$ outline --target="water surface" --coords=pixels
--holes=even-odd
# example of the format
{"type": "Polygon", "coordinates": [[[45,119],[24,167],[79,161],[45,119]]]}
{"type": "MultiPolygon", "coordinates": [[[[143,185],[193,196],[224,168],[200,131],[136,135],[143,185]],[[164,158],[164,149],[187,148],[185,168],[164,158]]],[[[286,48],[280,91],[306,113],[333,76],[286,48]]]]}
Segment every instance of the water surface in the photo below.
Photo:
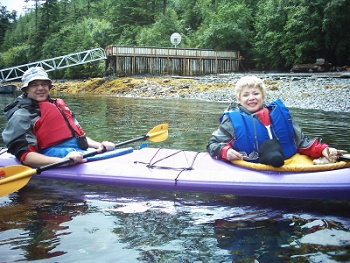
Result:
{"type": "MultiPolygon", "coordinates": [[[[8,196],[0,198],[0,262],[193,262],[350,262],[350,202],[312,200],[245,197],[199,193],[187,193],[79,184],[59,181],[32,179],[28,185],[21,190],[8,196]]],[[[223,103],[218,103],[189,100],[168,100],[123,98],[104,96],[78,95],[69,97],[62,95],[77,117],[89,136],[95,139],[121,142],[143,135],[160,123],[169,123],[169,139],[160,143],[147,142],[149,146],[204,151],[210,135],[218,126],[218,118],[227,105],[223,103]]],[[[291,109],[293,115],[305,132],[311,137],[321,137],[334,147],[350,150],[350,113],[341,113],[307,110],[291,109]]],[[[0,108],[14,99],[13,96],[0,96],[0,108]]],[[[0,130],[5,126],[5,118],[0,116],[0,130]]],[[[140,143],[133,143],[134,148],[138,147],[140,143]]]]}

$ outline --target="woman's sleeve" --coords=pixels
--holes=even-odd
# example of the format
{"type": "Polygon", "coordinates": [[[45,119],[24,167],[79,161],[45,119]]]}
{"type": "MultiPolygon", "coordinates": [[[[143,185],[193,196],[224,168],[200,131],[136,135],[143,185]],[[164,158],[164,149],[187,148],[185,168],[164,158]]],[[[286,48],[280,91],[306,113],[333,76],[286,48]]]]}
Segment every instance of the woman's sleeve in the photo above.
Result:
{"type": "Polygon", "coordinates": [[[227,157],[222,155],[226,155],[227,150],[232,146],[228,143],[230,143],[234,137],[234,133],[233,126],[230,120],[226,115],[223,119],[217,130],[213,132],[211,137],[208,142],[207,146],[207,150],[210,155],[214,158],[219,159],[226,159],[224,158],[227,157]]]}
{"type": "Polygon", "coordinates": [[[293,120],[293,125],[295,137],[295,141],[298,149],[298,153],[306,155],[314,159],[322,156],[322,152],[324,149],[328,147],[328,145],[322,143],[322,139],[320,138],[315,138],[311,139],[303,133],[301,129],[298,124],[294,121],[293,120]]]}

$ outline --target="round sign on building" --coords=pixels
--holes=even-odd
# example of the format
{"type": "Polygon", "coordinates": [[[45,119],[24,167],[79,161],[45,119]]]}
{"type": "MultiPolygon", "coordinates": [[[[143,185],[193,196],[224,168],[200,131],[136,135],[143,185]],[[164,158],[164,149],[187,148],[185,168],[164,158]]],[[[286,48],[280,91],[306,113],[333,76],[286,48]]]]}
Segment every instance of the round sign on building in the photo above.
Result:
{"type": "Polygon", "coordinates": [[[175,46],[176,49],[177,45],[179,45],[181,41],[181,35],[178,33],[173,33],[170,38],[171,43],[175,46]]]}

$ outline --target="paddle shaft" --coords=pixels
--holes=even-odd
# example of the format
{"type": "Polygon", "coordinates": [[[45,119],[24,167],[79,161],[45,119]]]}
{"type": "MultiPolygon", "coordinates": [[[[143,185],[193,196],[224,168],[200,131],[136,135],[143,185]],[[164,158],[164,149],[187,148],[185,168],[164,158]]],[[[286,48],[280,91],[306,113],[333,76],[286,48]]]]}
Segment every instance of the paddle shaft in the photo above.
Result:
{"type": "Polygon", "coordinates": [[[338,160],[341,161],[343,161],[350,162],[350,156],[339,156],[338,160]]]}
{"type": "MultiPolygon", "coordinates": [[[[0,168],[0,197],[11,193],[16,191],[26,185],[31,178],[33,174],[38,174],[49,169],[71,163],[73,161],[67,158],[61,161],[40,167],[35,168],[31,168],[27,166],[17,165],[0,168]]],[[[148,139],[153,142],[160,142],[166,140],[168,136],[168,124],[164,123],[156,126],[145,135],[126,141],[115,144],[115,147],[118,147],[134,142],[148,139]]],[[[106,151],[105,147],[104,149],[99,149],[95,151],[89,152],[83,155],[83,159],[106,151]]]]}
{"type": "MultiPolygon", "coordinates": [[[[67,164],[68,164],[73,161],[71,159],[67,159],[62,161],[61,161],[50,164],[36,168],[35,168],[37,172],[35,173],[39,174],[42,172],[47,170],[53,168],[67,164]]],[[[118,147],[135,142],[143,140],[148,140],[146,139],[150,136],[146,135],[145,135],[135,138],[122,142],[115,144],[115,147],[118,147]]],[[[89,152],[83,155],[83,158],[86,158],[98,154],[102,153],[106,151],[106,149],[102,149],[90,152],[89,152]]]]}

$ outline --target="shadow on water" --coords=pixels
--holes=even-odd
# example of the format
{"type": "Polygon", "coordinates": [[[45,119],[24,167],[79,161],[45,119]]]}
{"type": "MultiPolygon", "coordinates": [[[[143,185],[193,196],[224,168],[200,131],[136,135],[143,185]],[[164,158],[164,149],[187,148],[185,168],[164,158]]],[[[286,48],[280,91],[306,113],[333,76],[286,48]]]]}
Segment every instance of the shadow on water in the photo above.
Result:
{"type": "MultiPolygon", "coordinates": [[[[34,178],[24,189],[0,199],[0,262],[30,261],[51,262],[73,262],[78,260],[84,262],[268,262],[350,262],[350,231],[350,202],[312,200],[245,197],[199,193],[189,193],[79,184],[34,178]]],[[[223,103],[213,103],[187,100],[141,99],[87,96],[80,95],[65,98],[68,104],[78,117],[81,124],[90,136],[98,140],[108,139],[117,143],[146,134],[150,129],[160,123],[169,123],[169,139],[161,143],[148,142],[150,146],[204,151],[209,136],[218,126],[218,118],[227,105],[223,103]]],[[[307,110],[292,109],[293,116],[310,137],[319,136],[337,148],[350,149],[350,114],[307,110]]],[[[1,97],[0,107],[14,99],[10,97],[1,97]]],[[[4,127],[5,119],[0,117],[0,128],[4,127]]]]}

